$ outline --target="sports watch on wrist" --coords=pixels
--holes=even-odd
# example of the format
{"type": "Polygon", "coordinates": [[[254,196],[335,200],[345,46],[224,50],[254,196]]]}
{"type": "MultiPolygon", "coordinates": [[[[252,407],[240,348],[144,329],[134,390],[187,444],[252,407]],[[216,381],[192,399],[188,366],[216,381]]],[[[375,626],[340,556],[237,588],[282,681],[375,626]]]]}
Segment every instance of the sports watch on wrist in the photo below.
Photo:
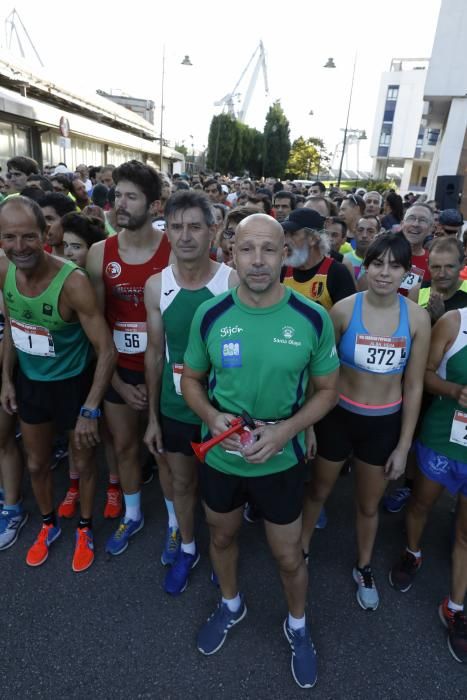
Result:
{"type": "Polygon", "coordinates": [[[100,408],[92,409],[82,406],[80,410],[80,416],[89,419],[96,419],[101,417],[102,413],[100,408]]]}

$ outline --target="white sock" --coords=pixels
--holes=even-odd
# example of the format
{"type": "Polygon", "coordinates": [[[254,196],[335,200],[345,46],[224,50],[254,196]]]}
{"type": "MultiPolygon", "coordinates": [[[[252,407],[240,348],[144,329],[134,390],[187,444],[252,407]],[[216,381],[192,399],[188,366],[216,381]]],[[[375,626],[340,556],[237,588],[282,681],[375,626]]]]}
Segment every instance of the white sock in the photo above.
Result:
{"type": "Polygon", "coordinates": [[[298,630],[304,627],[305,625],[305,616],[304,614],[302,618],[297,618],[293,617],[289,612],[288,617],[288,625],[290,629],[294,630],[298,630]]]}
{"type": "Polygon", "coordinates": [[[167,500],[169,499],[164,498],[165,503],[168,515],[168,527],[172,529],[174,528],[178,528],[178,522],[174,508],[173,501],[167,500]]]}
{"type": "Polygon", "coordinates": [[[417,559],[421,558],[421,550],[419,550],[416,552],[411,550],[407,547],[406,546],[406,551],[412,555],[417,559]]]}
{"type": "Polygon", "coordinates": [[[136,521],[141,520],[141,491],[134,494],[130,494],[124,493],[125,513],[124,522],[128,522],[129,520],[136,521]]]}
{"type": "Polygon", "coordinates": [[[196,554],[196,547],[194,539],[193,541],[187,544],[186,544],[182,542],[181,546],[181,550],[185,553],[192,555],[196,554]]]}
{"type": "Polygon", "coordinates": [[[227,598],[222,597],[222,603],[223,603],[228,606],[229,611],[230,611],[234,613],[238,611],[240,609],[241,605],[241,600],[240,595],[238,592],[237,594],[234,598],[230,599],[225,599],[227,598]]]}
{"type": "Polygon", "coordinates": [[[449,609],[455,612],[459,612],[464,610],[464,606],[455,603],[449,598],[447,606],[449,609]]]}

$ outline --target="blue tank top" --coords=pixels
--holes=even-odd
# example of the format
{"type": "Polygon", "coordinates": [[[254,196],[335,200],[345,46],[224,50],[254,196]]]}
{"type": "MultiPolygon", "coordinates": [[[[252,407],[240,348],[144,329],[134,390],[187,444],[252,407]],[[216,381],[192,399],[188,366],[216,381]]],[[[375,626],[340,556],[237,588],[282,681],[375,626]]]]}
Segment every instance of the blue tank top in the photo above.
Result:
{"type": "Polygon", "coordinates": [[[380,374],[398,374],[403,372],[409,358],[411,345],[411,336],[406,299],[399,294],[399,325],[393,336],[379,336],[371,335],[363,325],[362,312],[363,293],[356,293],[352,316],[348,327],[342,336],[338,348],[338,352],[341,363],[358,371],[363,371],[380,374]]]}

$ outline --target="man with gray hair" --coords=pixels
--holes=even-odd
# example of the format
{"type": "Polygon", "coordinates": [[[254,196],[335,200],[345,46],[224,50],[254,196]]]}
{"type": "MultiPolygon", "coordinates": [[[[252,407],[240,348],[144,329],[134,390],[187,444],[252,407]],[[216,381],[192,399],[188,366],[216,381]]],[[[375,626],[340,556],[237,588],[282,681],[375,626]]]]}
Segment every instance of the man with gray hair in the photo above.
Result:
{"type": "Polygon", "coordinates": [[[369,191],[364,194],[363,197],[365,204],[365,215],[375,216],[379,216],[381,213],[381,209],[383,201],[382,195],[376,191],[369,191]]]}
{"type": "Polygon", "coordinates": [[[328,310],[338,301],[355,293],[355,285],[349,270],[342,264],[329,257],[330,247],[328,236],[324,230],[325,218],[315,211],[307,208],[301,208],[291,212],[289,216],[282,224],[286,237],[286,245],[290,253],[285,262],[285,271],[283,283],[301,293],[308,298],[322,305],[328,310]]]}
{"type": "Polygon", "coordinates": [[[399,291],[406,297],[408,292],[418,285],[422,287],[427,286],[431,279],[429,268],[429,253],[424,246],[424,242],[433,231],[434,221],[434,215],[432,210],[427,204],[421,203],[416,203],[406,211],[402,224],[402,232],[410,244],[412,253],[412,267],[403,280],[399,291]]]}

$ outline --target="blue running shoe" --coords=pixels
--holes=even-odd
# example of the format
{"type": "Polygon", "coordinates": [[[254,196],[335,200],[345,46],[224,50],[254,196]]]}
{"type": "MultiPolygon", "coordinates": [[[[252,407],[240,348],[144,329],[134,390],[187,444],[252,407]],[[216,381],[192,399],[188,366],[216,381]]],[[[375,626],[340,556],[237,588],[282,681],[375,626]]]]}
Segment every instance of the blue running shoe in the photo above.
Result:
{"type": "Polygon", "coordinates": [[[317,678],[317,658],[315,649],[312,641],[310,632],[306,626],[298,630],[292,630],[288,625],[288,619],[286,618],[283,624],[283,630],[292,650],[291,665],[292,674],[295,681],[301,688],[312,688],[316,684],[317,678]]]}
{"type": "Polygon", "coordinates": [[[173,565],[179,551],[181,542],[180,532],[178,528],[169,528],[167,529],[163,552],[161,556],[161,562],[163,566],[173,565]]]}
{"type": "Polygon", "coordinates": [[[174,563],[166,575],[164,583],[164,590],[171,595],[178,595],[184,592],[188,585],[188,581],[191,570],[196,566],[200,558],[198,551],[193,555],[186,553],[180,548],[178,552],[174,563]]]}
{"type": "Polygon", "coordinates": [[[3,510],[0,513],[0,550],[4,550],[14,545],[17,540],[21,530],[28,520],[28,513],[22,510],[19,511],[3,510]]]}
{"type": "Polygon", "coordinates": [[[216,609],[211,615],[199,631],[197,639],[197,647],[200,652],[205,655],[210,655],[216,653],[223,645],[227,636],[229,629],[243,620],[247,613],[247,609],[242,595],[240,609],[236,612],[230,611],[227,605],[223,602],[219,603],[216,609]]]}
{"type": "Polygon", "coordinates": [[[385,495],[382,502],[384,507],[388,512],[392,513],[396,513],[401,511],[405,506],[410,498],[412,492],[410,488],[404,487],[395,490],[392,494],[385,495]]]}
{"type": "Polygon", "coordinates": [[[126,522],[122,520],[114,534],[109,538],[106,544],[106,552],[112,555],[118,555],[122,553],[127,549],[129,538],[131,537],[141,530],[144,526],[144,518],[143,516],[137,521],[130,520],[126,522]]]}
{"type": "Polygon", "coordinates": [[[318,520],[315,526],[315,529],[325,529],[327,525],[328,521],[328,518],[324,506],[321,510],[318,520]]]}

